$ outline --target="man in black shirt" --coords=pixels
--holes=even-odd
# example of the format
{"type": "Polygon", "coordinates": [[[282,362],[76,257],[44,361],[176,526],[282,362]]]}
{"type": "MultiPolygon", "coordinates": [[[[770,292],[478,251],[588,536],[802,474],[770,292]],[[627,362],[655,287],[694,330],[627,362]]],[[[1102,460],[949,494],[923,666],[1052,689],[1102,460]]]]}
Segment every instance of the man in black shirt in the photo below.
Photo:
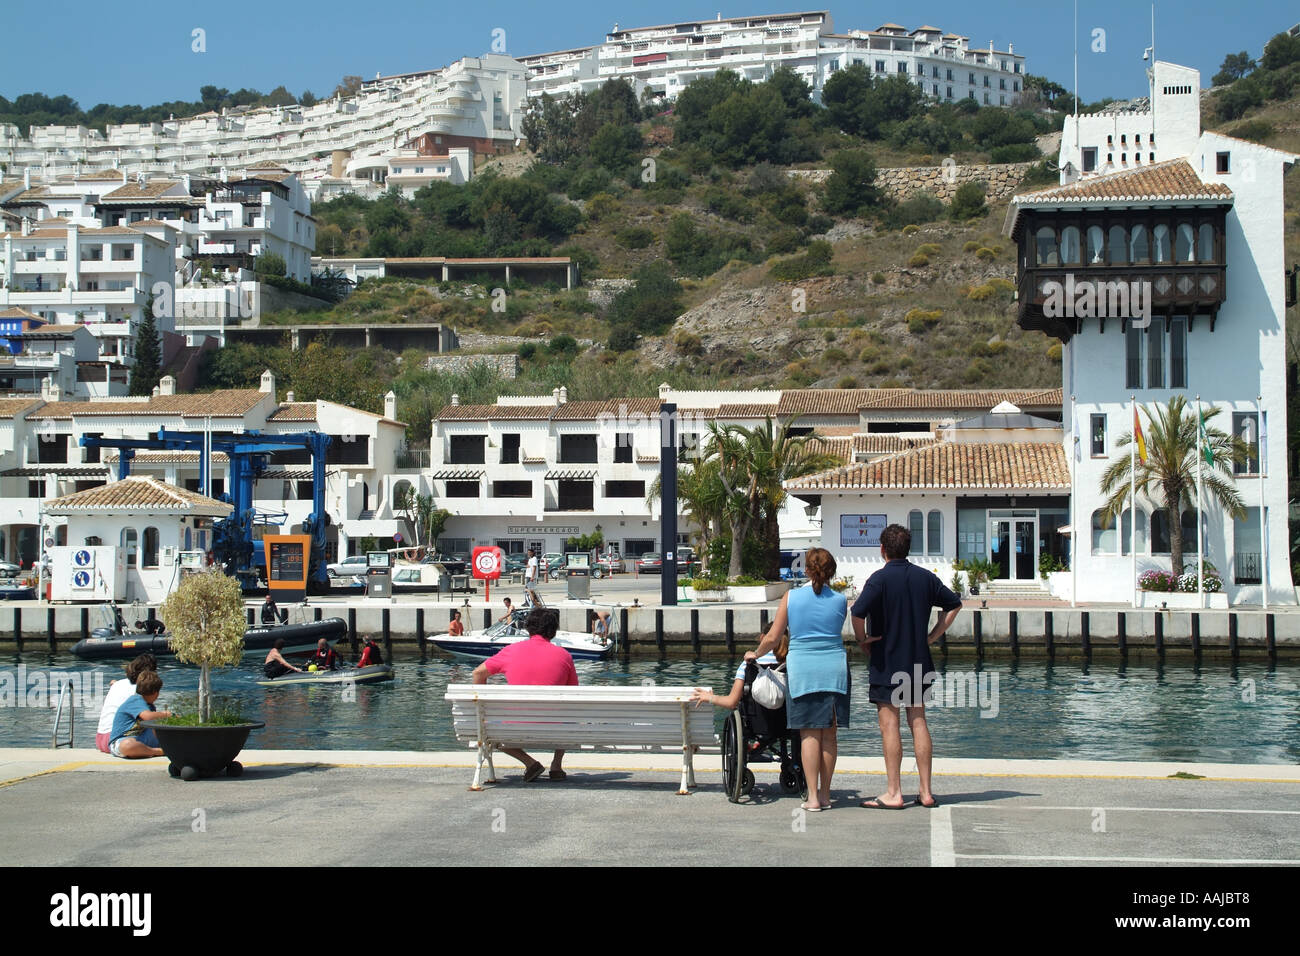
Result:
{"type": "Polygon", "coordinates": [[[933,572],[909,563],[911,535],[905,527],[893,523],[881,533],[881,553],[887,564],[869,578],[851,611],[853,631],[861,649],[870,655],[870,700],[876,704],[887,773],[887,792],[874,799],[861,802],[866,808],[901,809],[905,804],[901,790],[902,745],[899,722],[899,708],[906,707],[920,780],[917,804],[931,809],[939,804],[931,792],[932,745],[925,716],[925,694],[936,676],[929,646],[949,628],[961,607],[961,601],[933,572]],[[941,610],[937,623],[930,629],[930,612],[935,606],[941,610]],[[866,618],[870,618],[870,637],[867,633],[866,618]]]}

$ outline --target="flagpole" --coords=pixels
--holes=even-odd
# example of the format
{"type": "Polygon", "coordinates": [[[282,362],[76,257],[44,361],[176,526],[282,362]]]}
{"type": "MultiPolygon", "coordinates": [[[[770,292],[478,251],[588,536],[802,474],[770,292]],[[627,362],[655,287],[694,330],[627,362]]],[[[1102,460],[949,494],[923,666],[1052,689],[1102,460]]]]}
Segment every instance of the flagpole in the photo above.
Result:
{"type": "Polygon", "coordinates": [[[1076,487],[1077,473],[1080,462],[1081,449],[1078,431],[1078,421],[1075,395],[1071,395],[1071,416],[1074,446],[1074,453],[1071,465],[1071,506],[1070,513],[1072,530],[1070,563],[1071,571],[1071,607],[1077,606],[1077,564],[1079,548],[1080,528],[1076,487]]]}
{"type": "Polygon", "coordinates": [[[1199,393],[1196,397],[1197,409],[1196,469],[1196,524],[1197,556],[1197,576],[1199,607],[1205,608],[1203,546],[1202,481],[1202,467],[1201,463],[1204,452],[1202,435],[1205,431],[1201,401],[1199,393]]]}
{"type": "Polygon", "coordinates": [[[1256,433],[1259,476],[1259,500],[1261,547],[1261,583],[1262,605],[1265,610],[1268,606],[1268,562],[1267,529],[1265,517],[1265,491],[1264,418],[1262,406],[1262,397],[1257,395],[1257,422],[1256,433]]]}
{"type": "Polygon", "coordinates": [[[1139,425],[1135,394],[1132,395],[1134,428],[1130,448],[1130,520],[1131,578],[1130,594],[1131,602],[1135,609],[1138,605],[1137,559],[1136,544],[1137,511],[1136,494],[1136,457],[1139,425]]]}

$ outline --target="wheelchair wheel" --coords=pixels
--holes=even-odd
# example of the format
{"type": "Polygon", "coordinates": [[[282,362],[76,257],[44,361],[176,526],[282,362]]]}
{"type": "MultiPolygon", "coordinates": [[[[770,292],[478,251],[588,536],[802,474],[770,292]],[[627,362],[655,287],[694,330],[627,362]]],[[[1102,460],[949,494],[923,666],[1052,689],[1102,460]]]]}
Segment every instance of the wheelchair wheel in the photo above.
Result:
{"type": "Polygon", "coordinates": [[[738,802],[743,795],[748,792],[744,787],[746,776],[750,778],[752,788],[752,774],[746,769],[746,749],[744,745],[744,732],[743,719],[738,709],[726,716],[723,729],[722,754],[724,781],[724,789],[730,802],[738,802]]]}
{"type": "Polygon", "coordinates": [[[753,788],[755,784],[755,778],[752,771],[746,768],[743,775],[742,790],[743,795],[747,796],[752,793],[753,788]]]}
{"type": "Polygon", "coordinates": [[[782,788],[785,793],[790,794],[797,792],[803,787],[803,776],[792,766],[787,765],[783,767],[780,773],[780,783],[782,788]]]}

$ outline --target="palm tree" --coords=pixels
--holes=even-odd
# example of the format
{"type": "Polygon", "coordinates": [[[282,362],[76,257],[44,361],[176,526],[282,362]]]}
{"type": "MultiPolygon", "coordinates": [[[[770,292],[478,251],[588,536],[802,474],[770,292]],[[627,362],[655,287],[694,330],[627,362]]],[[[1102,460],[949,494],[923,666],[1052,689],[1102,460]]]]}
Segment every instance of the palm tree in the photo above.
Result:
{"type": "Polygon", "coordinates": [[[766,573],[771,574],[774,566],[779,567],[779,510],[786,497],[784,482],[841,465],[840,459],[809,447],[812,435],[793,435],[793,418],[774,426],[769,416],[763,424],[748,429],[738,425],[721,426],[715,422],[710,427],[710,441],[705,460],[718,460],[720,481],[726,493],[726,511],[732,535],[732,547],[728,577],[742,574],[743,543],[756,524],[762,522],[766,573]]]}
{"type": "MultiPolygon", "coordinates": [[[[1141,406],[1148,423],[1144,435],[1147,452],[1145,464],[1134,456],[1136,489],[1153,501],[1158,501],[1166,515],[1171,541],[1171,570],[1176,575],[1183,573],[1183,540],[1181,512],[1184,507],[1195,508],[1197,457],[1200,453],[1196,415],[1183,396],[1174,395],[1165,406],[1155,405],[1155,415],[1145,406],[1141,406]]],[[[1201,463],[1201,481],[1204,498],[1217,501],[1234,518],[1245,517],[1244,502],[1231,480],[1233,463],[1245,460],[1249,451],[1241,441],[1207,424],[1206,436],[1213,453],[1213,466],[1201,463]]],[[[1108,524],[1120,516],[1129,504],[1132,432],[1119,436],[1117,446],[1124,451],[1108,466],[1102,477],[1101,490],[1108,498],[1101,517],[1108,524]]],[[[1219,408],[1208,408],[1204,415],[1207,423],[1219,413],[1219,408]]],[[[1198,538],[1202,524],[1198,514],[1198,538]]]]}
{"type": "MultiPolygon", "coordinates": [[[[702,558],[707,561],[710,543],[723,533],[725,517],[723,502],[725,494],[719,479],[717,461],[697,461],[690,469],[679,469],[677,479],[677,498],[681,508],[679,514],[689,524],[696,528],[696,539],[702,558]]],[[[647,492],[646,499],[648,505],[662,496],[661,477],[656,475],[647,492]]]]}

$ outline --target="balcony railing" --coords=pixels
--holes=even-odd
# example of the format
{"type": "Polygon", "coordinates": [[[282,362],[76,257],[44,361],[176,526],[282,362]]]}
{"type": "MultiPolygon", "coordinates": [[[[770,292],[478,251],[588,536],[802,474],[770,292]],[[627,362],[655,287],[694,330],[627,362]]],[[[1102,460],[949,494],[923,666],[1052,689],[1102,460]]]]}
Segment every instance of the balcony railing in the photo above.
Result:
{"type": "Polygon", "coordinates": [[[1149,289],[1149,310],[1156,315],[1172,311],[1193,315],[1207,313],[1214,315],[1226,297],[1226,269],[1221,265],[1202,263],[1152,265],[1098,266],[1057,266],[1035,267],[1023,270],[1018,283],[1019,323],[1023,328],[1043,331],[1067,339],[1084,319],[1075,314],[1074,304],[1086,284],[1096,289],[1097,297],[1089,318],[1131,318],[1140,313],[1129,295],[1134,288],[1149,289]],[[1046,315],[1049,297],[1054,294],[1062,307],[1059,314],[1046,315]],[[1060,290],[1049,290],[1050,283],[1056,283],[1060,290]],[[1126,301],[1127,309],[1118,308],[1126,301]],[[1121,285],[1126,294],[1119,295],[1121,285]]]}
{"type": "Polygon", "coordinates": [[[1262,580],[1262,563],[1261,554],[1257,553],[1239,552],[1234,555],[1234,583],[1238,585],[1259,585],[1262,580]]]}

